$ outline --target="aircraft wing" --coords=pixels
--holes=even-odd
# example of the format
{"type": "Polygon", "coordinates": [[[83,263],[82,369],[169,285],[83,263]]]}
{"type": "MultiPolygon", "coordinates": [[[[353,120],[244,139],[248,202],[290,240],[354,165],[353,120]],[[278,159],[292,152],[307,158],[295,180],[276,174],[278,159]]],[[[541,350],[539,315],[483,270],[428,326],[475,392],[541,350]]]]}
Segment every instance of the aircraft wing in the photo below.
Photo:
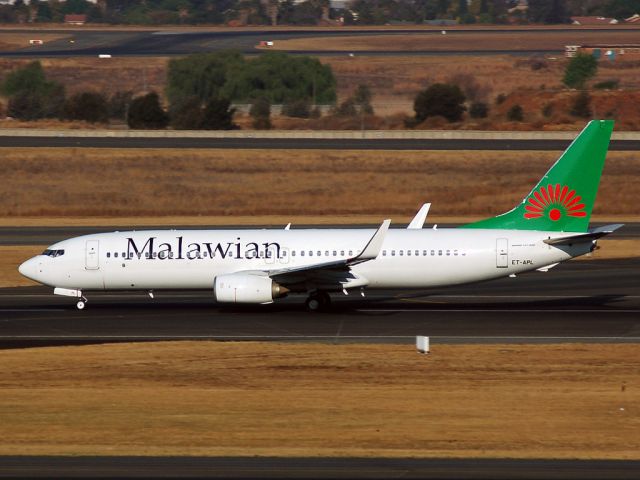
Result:
{"type": "Polygon", "coordinates": [[[586,233],[547,239],[543,242],[552,245],[569,245],[583,242],[592,241],[612,233],[623,226],[625,224],[612,224],[590,230],[586,233]]]}
{"type": "Polygon", "coordinates": [[[370,239],[360,254],[351,258],[296,267],[269,270],[264,273],[279,283],[285,285],[300,283],[308,283],[346,287],[363,286],[369,282],[354,274],[350,267],[376,258],[379,254],[385,237],[390,225],[390,220],[386,219],[370,239]]]}

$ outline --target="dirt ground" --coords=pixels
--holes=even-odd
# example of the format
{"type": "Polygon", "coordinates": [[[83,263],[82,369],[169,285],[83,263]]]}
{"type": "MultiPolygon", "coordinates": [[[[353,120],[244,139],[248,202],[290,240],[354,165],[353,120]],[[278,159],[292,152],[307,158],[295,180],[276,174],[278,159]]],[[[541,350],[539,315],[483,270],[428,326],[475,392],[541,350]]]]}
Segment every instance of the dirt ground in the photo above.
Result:
{"type": "MultiPolygon", "coordinates": [[[[371,151],[298,150],[108,149],[75,148],[0,148],[3,166],[3,187],[0,191],[0,217],[164,216],[198,215],[245,216],[278,215],[285,216],[400,215],[407,219],[426,201],[433,202],[432,217],[457,215],[492,216],[507,211],[524,197],[558,157],[558,152],[371,151]]],[[[638,194],[637,183],[640,176],[640,158],[632,152],[609,152],[594,213],[600,215],[637,215],[638,194]]]]}
{"type": "Polygon", "coordinates": [[[172,342],[26,349],[0,351],[0,455],[214,455],[572,458],[640,459],[640,391],[639,387],[640,355],[636,345],[529,345],[433,346],[430,356],[418,355],[412,345],[354,345],[188,342],[172,342]]]}

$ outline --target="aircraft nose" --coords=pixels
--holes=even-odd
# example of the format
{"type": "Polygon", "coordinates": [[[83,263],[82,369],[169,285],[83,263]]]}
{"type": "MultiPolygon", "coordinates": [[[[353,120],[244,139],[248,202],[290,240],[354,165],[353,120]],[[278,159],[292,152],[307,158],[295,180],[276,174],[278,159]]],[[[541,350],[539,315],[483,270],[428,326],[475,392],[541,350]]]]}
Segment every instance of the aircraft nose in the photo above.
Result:
{"type": "Polygon", "coordinates": [[[35,258],[31,258],[21,264],[18,269],[20,274],[27,278],[32,280],[36,280],[37,272],[37,262],[35,258]]]}

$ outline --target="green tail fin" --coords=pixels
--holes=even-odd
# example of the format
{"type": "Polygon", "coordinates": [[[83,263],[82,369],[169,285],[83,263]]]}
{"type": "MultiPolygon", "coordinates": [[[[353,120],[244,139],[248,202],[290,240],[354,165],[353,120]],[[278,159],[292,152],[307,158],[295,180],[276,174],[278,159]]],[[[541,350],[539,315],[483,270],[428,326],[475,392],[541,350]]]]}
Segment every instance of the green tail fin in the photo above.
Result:
{"type": "Polygon", "coordinates": [[[503,229],[553,231],[587,232],[593,207],[614,123],[612,120],[592,120],[584,129],[528,195],[512,210],[496,217],[465,225],[461,228],[503,229]]]}

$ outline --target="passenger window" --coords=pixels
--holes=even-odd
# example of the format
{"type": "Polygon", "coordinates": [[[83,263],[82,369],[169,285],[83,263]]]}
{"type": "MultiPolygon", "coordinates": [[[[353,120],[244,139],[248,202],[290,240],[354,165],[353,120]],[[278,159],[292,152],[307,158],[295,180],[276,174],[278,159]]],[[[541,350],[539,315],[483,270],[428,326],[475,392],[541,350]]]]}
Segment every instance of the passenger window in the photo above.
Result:
{"type": "Polygon", "coordinates": [[[403,250],[399,250],[399,255],[402,256],[403,256],[404,252],[403,250]]]}
{"type": "Polygon", "coordinates": [[[329,251],[325,251],[325,256],[329,257],[327,256],[329,256],[329,251]]]}
{"type": "Polygon", "coordinates": [[[395,250],[392,250],[391,252],[391,256],[395,256],[395,250]]]}
{"type": "Polygon", "coordinates": [[[350,257],[353,256],[352,250],[349,250],[349,255],[350,257]]]}
{"type": "Polygon", "coordinates": [[[411,250],[407,250],[407,256],[411,256],[411,250]]]}
{"type": "Polygon", "coordinates": [[[300,256],[305,256],[305,251],[301,251],[300,256]]]}
{"type": "Polygon", "coordinates": [[[333,251],[333,255],[334,257],[337,256],[337,251],[333,251]]]}
{"type": "Polygon", "coordinates": [[[383,250],[382,254],[384,255],[382,256],[386,256],[387,254],[386,250],[383,250]]]}
{"type": "Polygon", "coordinates": [[[118,252],[115,252],[114,255],[115,258],[118,258],[118,252]]]}
{"type": "Polygon", "coordinates": [[[433,250],[431,250],[431,256],[435,256],[435,251],[433,250]]]}
{"type": "Polygon", "coordinates": [[[427,250],[423,250],[423,256],[427,256],[428,255],[427,250]]]}
{"type": "Polygon", "coordinates": [[[106,258],[110,258],[110,252],[107,252],[106,256],[108,257],[106,258]]]}
{"type": "Polygon", "coordinates": [[[341,250],[340,253],[341,256],[344,256],[345,255],[344,250],[341,250]]]}
{"type": "Polygon", "coordinates": [[[450,256],[450,250],[446,250],[446,256],[450,256]]]}
{"type": "MultiPolygon", "coordinates": [[[[145,255],[145,256],[148,260],[150,257],[151,259],[150,254],[148,251],[145,255]]],[[[139,256],[138,258],[140,258],[139,256]]]]}
{"type": "Polygon", "coordinates": [[[321,256],[321,251],[317,251],[317,255],[320,256],[321,256]]]}
{"type": "Polygon", "coordinates": [[[438,253],[439,256],[442,256],[443,251],[441,250],[439,250],[438,253]]]}
{"type": "Polygon", "coordinates": [[[291,256],[296,256],[296,251],[292,251],[291,254],[291,256]]]}
{"type": "Polygon", "coordinates": [[[415,256],[419,256],[419,250],[415,250],[415,256]]]}
{"type": "Polygon", "coordinates": [[[309,256],[313,256],[313,251],[309,251],[309,256]]]}
{"type": "Polygon", "coordinates": [[[456,250],[454,250],[454,256],[458,256],[458,251],[456,250]]]}

